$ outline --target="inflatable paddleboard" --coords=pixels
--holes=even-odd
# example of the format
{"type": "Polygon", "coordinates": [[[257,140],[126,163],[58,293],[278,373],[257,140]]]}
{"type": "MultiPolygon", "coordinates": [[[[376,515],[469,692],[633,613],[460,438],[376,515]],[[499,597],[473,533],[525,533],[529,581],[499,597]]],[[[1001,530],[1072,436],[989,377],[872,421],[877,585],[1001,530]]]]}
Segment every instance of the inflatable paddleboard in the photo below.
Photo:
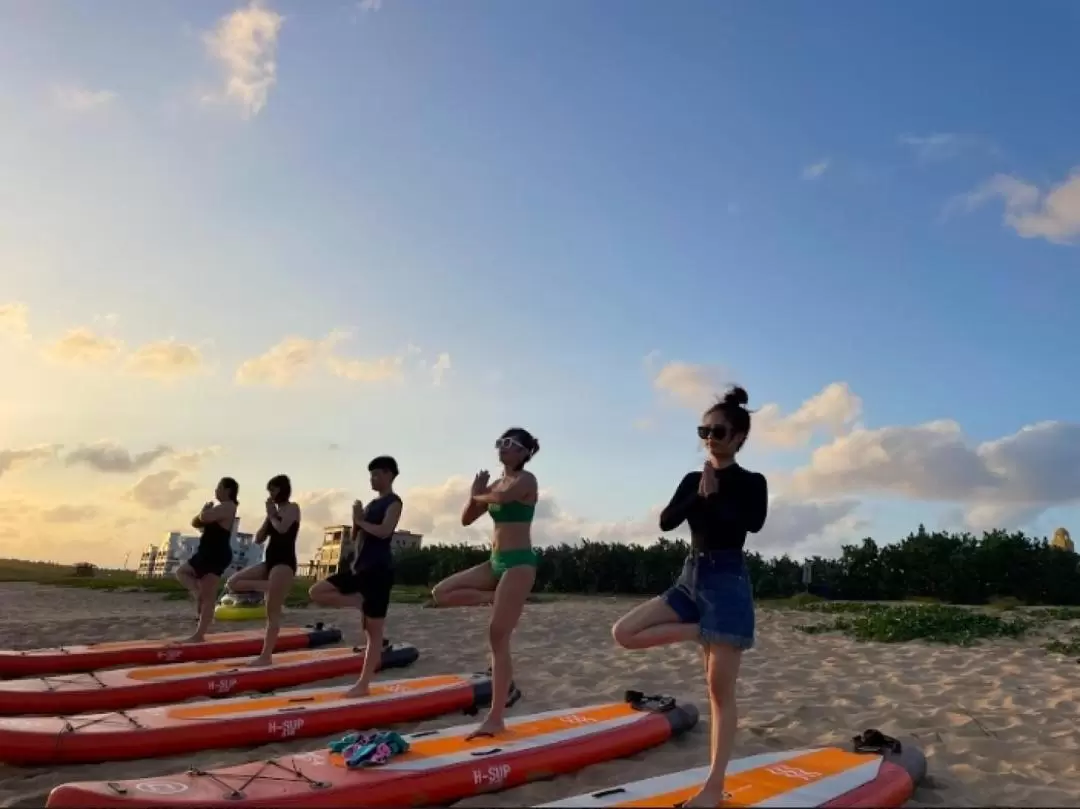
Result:
{"type": "MultiPolygon", "coordinates": [[[[274,656],[272,665],[258,668],[246,667],[251,657],[235,658],[218,661],[171,664],[0,681],[0,715],[54,715],[126,709],[144,705],[178,702],[197,697],[219,697],[250,691],[268,691],[361,672],[365,656],[362,649],[329,648],[280,653],[274,656]]],[[[413,645],[385,643],[383,648],[381,668],[408,666],[418,658],[419,652],[413,645]]]]}
{"type": "MultiPolygon", "coordinates": [[[[88,645],[22,650],[0,650],[0,677],[27,677],[50,674],[92,671],[103,668],[216,659],[260,653],[264,635],[262,630],[212,633],[201,643],[181,643],[179,638],[110,642],[88,645]]],[[[341,641],[341,630],[318,623],[311,627],[285,627],[281,629],[274,651],[285,651],[329,645],[341,641]]]]}
{"type": "MultiPolygon", "coordinates": [[[[769,753],[733,760],[729,764],[725,780],[725,799],[720,807],[863,807],[867,809],[902,806],[911,798],[915,788],[925,777],[927,767],[923,752],[912,746],[905,745],[870,729],[856,738],[851,750],[832,747],[806,749],[769,753]]],[[[705,766],[625,784],[540,805],[544,807],[675,807],[697,794],[710,769],[705,766]]]]}
{"type": "Polygon", "coordinates": [[[476,722],[436,731],[430,730],[404,735],[410,749],[379,766],[357,769],[346,768],[340,757],[325,748],[212,771],[192,770],[182,774],[133,780],[68,783],[51,790],[47,807],[366,807],[442,806],[469,796],[503,789],[643,751],[695,726],[699,714],[693,705],[676,705],[674,700],[628,692],[627,701],[564,709],[508,719],[506,732],[495,738],[466,738],[477,726],[476,722]]]}
{"type": "Polygon", "coordinates": [[[72,716],[0,718],[0,763],[25,764],[86,763],[160,756],[210,749],[257,745],[270,742],[328,734],[392,723],[425,719],[458,710],[471,711],[490,702],[490,678],[485,674],[456,674],[374,682],[369,696],[349,699],[342,697],[349,686],[288,691],[278,695],[258,695],[106,713],[83,714],[72,716]]]}

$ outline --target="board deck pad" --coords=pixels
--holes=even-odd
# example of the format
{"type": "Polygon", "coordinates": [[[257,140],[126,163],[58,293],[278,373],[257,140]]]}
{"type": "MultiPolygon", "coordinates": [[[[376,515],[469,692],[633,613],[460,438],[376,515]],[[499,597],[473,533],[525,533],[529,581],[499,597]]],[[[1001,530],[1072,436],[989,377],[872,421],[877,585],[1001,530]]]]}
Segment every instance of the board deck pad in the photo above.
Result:
{"type": "Polygon", "coordinates": [[[428,718],[456,710],[473,710],[490,700],[490,678],[485,674],[457,674],[375,681],[366,697],[345,698],[349,686],[292,690],[277,694],[247,696],[75,716],[0,717],[0,762],[36,764],[118,760],[234,746],[241,746],[345,731],[352,728],[428,718]]]}
{"type": "Polygon", "coordinates": [[[199,771],[135,780],[70,784],[55,788],[49,798],[48,807],[133,806],[354,806],[375,807],[441,805],[475,794],[502,789],[642,751],[694,726],[698,718],[694,706],[678,706],[664,713],[641,710],[623,701],[549,711],[506,719],[506,731],[494,737],[467,738],[477,728],[478,721],[442,729],[403,734],[410,749],[377,767],[353,769],[326,748],[205,772],[199,771]]]}
{"type": "MultiPolygon", "coordinates": [[[[0,650],[0,677],[23,677],[88,671],[125,665],[129,666],[209,660],[260,653],[265,633],[261,630],[211,633],[200,643],[184,643],[182,637],[172,637],[21,650],[0,650]]],[[[307,627],[282,627],[275,646],[275,653],[328,645],[339,642],[342,637],[340,629],[317,623],[307,627]]]]}
{"type": "MultiPolygon", "coordinates": [[[[363,650],[344,647],[331,647],[274,654],[272,665],[255,668],[246,665],[252,658],[246,657],[200,662],[155,665],[123,669],[112,669],[0,681],[0,715],[67,714],[126,709],[144,705],[168,703],[203,697],[220,697],[252,690],[263,691],[310,683],[361,672],[364,659],[363,650]]],[[[420,655],[413,645],[387,643],[382,650],[381,669],[411,665],[420,655]]]]}
{"type": "MultiPolygon", "coordinates": [[[[821,807],[859,788],[872,784],[879,776],[883,763],[882,755],[867,753],[853,753],[833,746],[768,753],[732,760],[729,764],[725,780],[725,797],[719,807],[821,807]]],[[[691,798],[699,791],[708,774],[709,766],[702,766],[574,796],[539,805],[543,807],[674,807],[691,798]]],[[[887,807],[902,804],[874,801],[872,805],[887,807]]]]}

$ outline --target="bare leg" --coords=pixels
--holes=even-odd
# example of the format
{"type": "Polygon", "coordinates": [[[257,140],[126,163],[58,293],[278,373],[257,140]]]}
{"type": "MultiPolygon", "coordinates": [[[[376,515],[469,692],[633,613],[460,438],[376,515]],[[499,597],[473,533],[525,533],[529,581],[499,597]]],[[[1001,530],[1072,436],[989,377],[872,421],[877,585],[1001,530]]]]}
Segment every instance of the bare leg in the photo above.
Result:
{"type": "Polygon", "coordinates": [[[513,676],[511,649],[511,638],[535,581],[536,568],[529,565],[520,565],[508,569],[501,578],[496,589],[489,632],[492,657],[492,700],[487,716],[481,724],[468,738],[484,735],[497,735],[505,730],[504,716],[513,676]]]}
{"type": "Polygon", "coordinates": [[[201,612],[200,595],[197,576],[191,565],[185,562],[176,571],[175,577],[192,596],[196,603],[196,611],[197,617],[201,612]]]}
{"type": "Polygon", "coordinates": [[[352,607],[358,609],[362,608],[362,597],[358,594],[343,594],[327,581],[323,580],[315,583],[309,590],[309,597],[316,605],[334,608],[343,608],[352,607]]]}
{"type": "Polygon", "coordinates": [[[245,592],[266,592],[266,581],[268,574],[265,564],[261,562],[243,569],[232,575],[227,582],[227,590],[232,593],[245,592]]]}
{"type": "Polygon", "coordinates": [[[439,582],[432,590],[432,596],[437,607],[459,607],[484,605],[493,603],[498,582],[491,569],[490,560],[454,574],[439,582]]]}
{"type": "Polygon", "coordinates": [[[294,572],[286,565],[276,565],[269,573],[266,590],[267,627],[262,651],[258,657],[249,662],[248,666],[256,667],[272,665],[272,656],[281,627],[282,611],[285,599],[290,589],[294,579],[294,572]]]}
{"type": "Polygon", "coordinates": [[[637,606],[616,622],[612,629],[613,639],[621,646],[628,649],[642,649],[656,646],[697,640],[699,636],[699,626],[695,623],[683,623],[679,616],[662,597],[655,597],[637,606]]]}
{"type": "Polygon", "coordinates": [[[366,643],[364,664],[360,677],[351,689],[344,693],[344,697],[351,698],[367,696],[370,690],[370,682],[381,666],[383,634],[385,619],[373,619],[365,616],[363,620],[367,639],[366,643]]]}
{"type": "Polygon", "coordinates": [[[685,807],[717,807],[723,799],[726,770],[731,754],[738,723],[735,688],[741,661],[742,652],[734,647],[722,644],[710,644],[707,653],[707,678],[710,702],[710,725],[711,757],[709,774],[700,791],[685,803],[685,807]]]}
{"type": "Polygon", "coordinates": [[[197,601],[199,608],[199,617],[195,633],[186,642],[201,642],[205,640],[205,636],[213,620],[215,607],[215,597],[221,577],[211,573],[208,573],[198,580],[198,590],[197,601]]]}

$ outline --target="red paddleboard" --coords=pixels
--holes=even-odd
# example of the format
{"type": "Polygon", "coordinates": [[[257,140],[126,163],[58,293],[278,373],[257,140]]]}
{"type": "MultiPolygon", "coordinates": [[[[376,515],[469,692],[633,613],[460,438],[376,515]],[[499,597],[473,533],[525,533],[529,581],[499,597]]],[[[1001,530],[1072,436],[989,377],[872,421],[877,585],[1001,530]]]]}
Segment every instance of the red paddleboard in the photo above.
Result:
{"type": "Polygon", "coordinates": [[[260,695],[68,717],[0,717],[0,763],[27,764],[87,763],[162,756],[210,749],[258,745],[280,740],[318,736],[400,722],[415,721],[459,710],[471,711],[490,702],[490,678],[485,674],[456,674],[374,682],[369,696],[345,699],[348,686],[287,691],[277,695],[260,695]]]}
{"type": "Polygon", "coordinates": [[[52,789],[46,807],[169,807],[234,809],[238,807],[365,807],[445,806],[460,799],[574,771],[598,763],[641,752],[695,726],[698,716],[694,705],[682,706],[667,698],[649,698],[628,691],[627,701],[564,709],[508,719],[506,731],[494,738],[465,738],[477,727],[476,722],[436,731],[430,730],[404,735],[411,748],[382,765],[360,769],[347,768],[339,756],[322,749],[211,771],[192,769],[186,773],[134,780],[69,783],[52,789]]]}
{"type": "MultiPolygon", "coordinates": [[[[264,631],[251,631],[212,633],[202,643],[180,643],[178,638],[124,641],[41,649],[0,651],[0,677],[26,677],[49,674],[90,671],[111,667],[208,660],[257,654],[262,650],[264,631]]],[[[281,629],[274,651],[285,651],[329,645],[341,641],[341,629],[316,623],[313,627],[286,627],[281,629]]]]}
{"type": "MultiPolygon", "coordinates": [[[[0,715],[63,715],[97,711],[121,710],[146,705],[179,702],[198,697],[219,697],[251,691],[268,691],[361,672],[365,657],[363,650],[339,647],[279,653],[274,656],[272,665],[255,668],[246,666],[252,657],[236,658],[206,662],[168,664],[0,681],[0,715]]],[[[388,643],[383,648],[381,668],[408,666],[418,658],[420,652],[414,646],[388,643]]]]}

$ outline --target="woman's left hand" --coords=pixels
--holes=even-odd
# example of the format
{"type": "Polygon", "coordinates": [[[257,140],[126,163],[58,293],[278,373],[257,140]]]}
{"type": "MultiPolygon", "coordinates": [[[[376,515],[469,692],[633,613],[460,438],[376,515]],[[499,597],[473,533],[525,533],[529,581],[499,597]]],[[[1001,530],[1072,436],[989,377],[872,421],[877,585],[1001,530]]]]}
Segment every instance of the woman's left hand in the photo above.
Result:
{"type": "Polygon", "coordinates": [[[277,505],[272,498],[268,498],[265,502],[266,508],[266,512],[268,516],[272,516],[276,513],[277,509],[277,505]]]}

